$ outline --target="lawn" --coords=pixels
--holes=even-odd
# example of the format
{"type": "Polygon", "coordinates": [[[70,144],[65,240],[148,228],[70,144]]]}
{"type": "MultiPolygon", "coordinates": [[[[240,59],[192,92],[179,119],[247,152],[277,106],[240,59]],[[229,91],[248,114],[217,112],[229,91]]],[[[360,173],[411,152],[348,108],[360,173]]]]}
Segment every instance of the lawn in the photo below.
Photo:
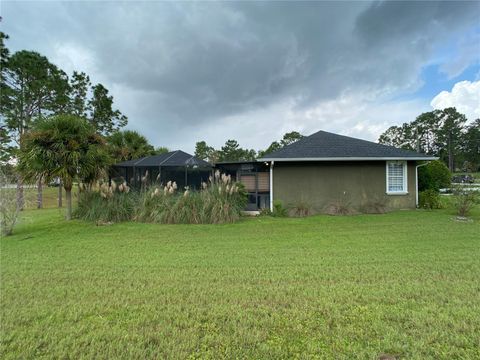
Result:
{"type": "Polygon", "coordinates": [[[1,358],[114,358],[135,359],[158,358],[242,358],[265,359],[305,358],[338,359],[377,359],[383,354],[392,354],[398,359],[479,359],[480,355],[480,212],[477,208],[472,222],[457,222],[450,211],[401,211],[388,214],[341,217],[318,216],[301,219],[254,218],[231,225],[155,225],[128,223],[100,227],[79,221],[65,222],[59,209],[27,210],[13,236],[1,239],[1,358]]]}

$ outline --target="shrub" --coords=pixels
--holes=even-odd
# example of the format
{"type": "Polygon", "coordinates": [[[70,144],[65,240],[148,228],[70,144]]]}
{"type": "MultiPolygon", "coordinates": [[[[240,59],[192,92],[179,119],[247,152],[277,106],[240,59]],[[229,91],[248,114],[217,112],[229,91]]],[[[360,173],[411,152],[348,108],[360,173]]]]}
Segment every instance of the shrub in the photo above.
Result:
{"type": "Polygon", "coordinates": [[[351,215],[355,213],[354,209],[347,204],[346,204],[339,200],[338,200],[331,203],[326,207],[326,211],[325,212],[330,215],[351,215]]]}
{"type": "Polygon", "coordinates": [[[268,208],[264,208],[260,209],[259,214],[259,216],[272,216],[272,212],[271,212],[270,208],[266,207],[268,208]]]}
{"type": "Polygon", "coordinates": [[[288,215],[288,209],[285,208],[280,200],[274,200],[273,203],[273,210],[271,214],[272,216],[277,217],[287,217],[288,215]]]}
{"type": "Polygon", "coordinates": [[[418,183],[419,191],[434,190],[438,192],[441,188],[445,188],[450,187],[451,183],[451,174],[448,168],[442,161],[437,160],[429,162],[426,166],[419,167],[418,172],[418,183]]]}
{"type": "Polygon", "coordinates": [[[471,191],[460,186],[453,189],[453,193],[454,199],[453,203],[457,212],[457,215],[463,217],[467,217],[470,213],[471,210],[475,205],[480,203],[480,193],[477,191],[471,191]]]}
{"type": "Polygon", "coordinates": [[[375,200],[371,200],[366,203],[362,205],[361,209],[360,209],[362,213],[367,214],[384,214],[388,212],[389,210],[388,206],[386,204],[386,200],[384,199],[373,199],[375,200]]]}
{"type": "Polygon", "coordinates": [[[16,181],[13,177],[8,175],[0,168],[0,221],[1,235],[6,236],[11,235],[14,227],[17,222],[19,214],[19,208],[17,205],[17,197],[15,189],[9,188],[10,185],[16,182],[16,181]]]}
{"type": "Polygon", "coordinates": [[[88,221],[93,221],[99,223],[119,222],[132,220],[135,213],[135,209],[137,200],[135,193],[129,191],[129,187],[124,183],[117,187],[113,181],[111,186],[104,184],[95,189],[87,190],[83,190],[79,192],[78,205],[74,212],[74,217],[88,221]]]}
{"type": "Polygon", "coordinates": [[[312,207],[311,206],[308,202],[304,201],[299,201],[289,206],[290,213],[294,216],[299,217],[305,217],[310,215],[312,207]]]}
{"type": "Polygon", "coordinates": [[[325,208],[325,212],[330,215],[351,215],[355,213],[354,209],[352,208],[351,203],[348,198],[346,192],[344,192],[342,196],[337,200],[332,202],[325,208]]]}
{"type": "Polygon", "coordinates": [[[443,206],[440,200],[440,196],[438,192],[432,189],[428,189],[419,193],[419,207],[425,209],[439,209],[443,208],[443,206]]]}

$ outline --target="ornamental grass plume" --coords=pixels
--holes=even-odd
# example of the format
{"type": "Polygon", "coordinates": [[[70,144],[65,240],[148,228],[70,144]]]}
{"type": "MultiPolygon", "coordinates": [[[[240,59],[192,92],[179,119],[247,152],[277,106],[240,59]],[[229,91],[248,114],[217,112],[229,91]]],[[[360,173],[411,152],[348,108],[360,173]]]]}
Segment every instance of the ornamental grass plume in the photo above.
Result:
{"type": "Polygon", "coordinates": [[[141,179],[142,183],[146,183],[148,179],[149,172],[150,171],[146,170],[144,175],[141,179]]]}
{"type": "Polygon", "coordinates": [[[177,189],[177,185],[176,182],[168,181],[166,185],[163,190],[164,191],[164,195],[170,194],[174,194],[175,190],[177,189]]]}
{"type": "Polygon", "coordinates": [[[125,181],[123,184],[123,192],[128,193],[129,193],[130,189],[130,188],[125,181]]]}
{"type": "Polygon", "coordinates": [[[125,181],[118,186],[118,191],[122,193],[124,193],[122,192],[128,193],[130,189],[125,181]]]}
{"type": "Polygon", "coordinates": [[[154,191],[152,191],[151,196],[152,198],[156,196],[159,196],[161,194],[160,189],[156,187],[154,191]]]}
{"type": "Polygon", "coordinates": [[[113,196],[114,191],[113,187],[108,185],[107,183],[103,183],[100,187],[100,190],[99,190],[101,198],[108,198],[112,196],[113,196]]]}

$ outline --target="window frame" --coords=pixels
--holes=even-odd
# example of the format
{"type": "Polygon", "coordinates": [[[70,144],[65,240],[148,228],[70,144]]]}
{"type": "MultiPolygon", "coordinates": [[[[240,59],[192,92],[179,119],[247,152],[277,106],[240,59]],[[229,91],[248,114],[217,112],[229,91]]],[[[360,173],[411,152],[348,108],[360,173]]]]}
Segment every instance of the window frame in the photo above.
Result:
{"type": "Polygon", "coordinates": [[[389,195],[407,195],[408,193],[408,170],[407,161],[386,161],[386,194],[389,195]],[[403,189],[400,191],[393,191],[389,190],[389,164],[393,164],[402,164],[403,166],[403,189]]]}

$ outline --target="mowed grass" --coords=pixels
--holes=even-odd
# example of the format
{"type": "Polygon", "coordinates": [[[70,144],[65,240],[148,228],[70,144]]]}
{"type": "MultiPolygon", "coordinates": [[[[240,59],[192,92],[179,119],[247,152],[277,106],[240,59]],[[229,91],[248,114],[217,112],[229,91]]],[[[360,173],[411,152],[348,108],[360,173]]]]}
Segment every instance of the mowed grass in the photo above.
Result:
{"type": "Polygon", "coordinates": [[[344,217],[318,216],[300,219],[254,218],[231,225],[162,225],[127,223],[101,227],[78,221],[65,222],[60,209],[25,211],[23,220],[11,237],[1,239],[1,359],[31,358],[112,358],[135,359],[164,358],[218,358],[287,359],[293,358],[348,359],[377,359],[383,354],[392,354],[398,359],[480,359],[480,211],[476,209],[472,222],[457,222],[450,211],[401,211],[388,214],[344,217]]]}

